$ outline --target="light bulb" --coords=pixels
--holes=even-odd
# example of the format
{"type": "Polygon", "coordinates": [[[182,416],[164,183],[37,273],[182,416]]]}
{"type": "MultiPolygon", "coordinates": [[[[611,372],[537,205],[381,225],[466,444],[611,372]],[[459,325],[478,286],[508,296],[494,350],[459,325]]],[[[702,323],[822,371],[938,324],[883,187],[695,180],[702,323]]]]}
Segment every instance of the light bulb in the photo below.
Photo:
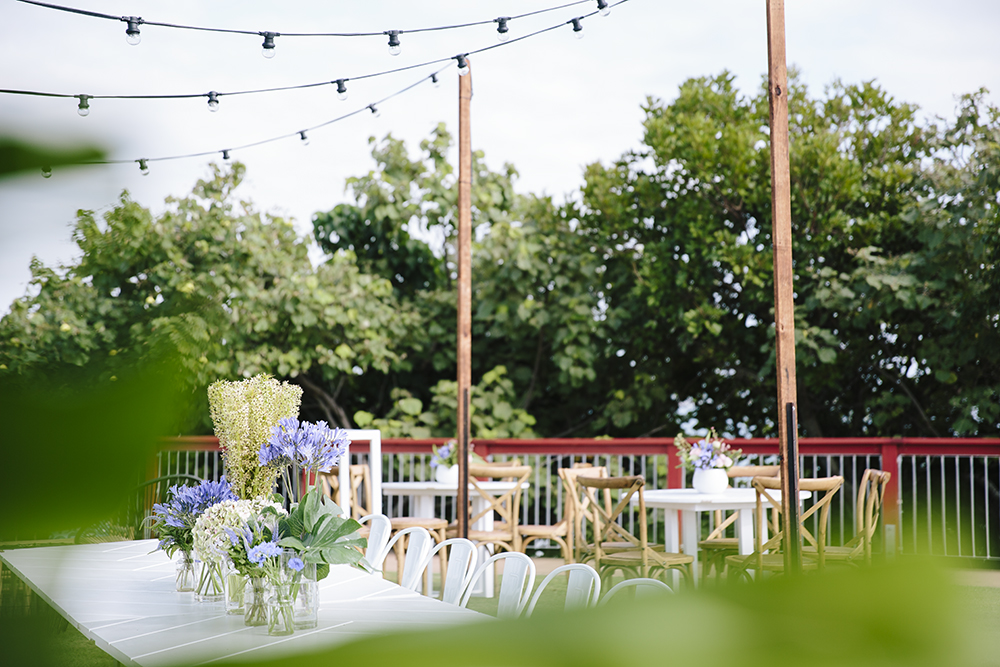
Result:
{"type": "Polygon", "coordinates": [[[430,76],[432,83],[436,88],[440,87],[440,81],[436,73],[432,73],[430,76]]]}
{"type": "Polygon", "coordinates": [[[374,103],[368,106],[368,107],[374,117],[378,118],[381,115],[380,110],[378,110],[374,103]]]}
{"type": "Polygon", "coordinates": [[[299,134],[300,138],[304,147],[308,145],[310,140],[309,139],[305,131],[300,131],[299,134]]]}
{"type": "Polygon", "coordinates": [[[497,37],[500,42],[506,42],[509,38],[509,30],[507,24],[511,17],[499,17],[495,21],[498,25],[497,31],[498,33],[497,37]]]}
{"type": "Polygon", "coordinates": [[[41,171],[42,177],[47,179],[52,177],[52,168],[49,166],[42,166],[41,171]]]}
{"type": "Polygon", "coordinates": [[[582,39],[584,36],[582,23],[580,18],[575,18],[570,21],[573,27],[574,36],[578,39],[582,39]]]}
{"type": "Polygon", "coordinates": [[[127,23],[126,38],[127,43],[134,46],[139,44],[141,40],[141,34],[138,26],[142,23],[142,19],[139,17],[124,17],[124,19],[127,23]]]}
{"type": "Polygon", "coordinates": [[[394,56],[400,55],[401,47],[399,39],[399,35],[400,31],[396,30],[391,30],[384,33],[389,36],[389,40],[388,45],[390,54],[394,56]]]}
{"type": "Polygon", "coordinates": [[[140,173],[144,176],[149,175],[149,169],[146,158],[137,160],[140,169],[140,173]]]}
{"type": "Polygon", "coordinates": [[[348,97],[348,92],[345,83],[345,79],[339,79],[336,81],[337,85],[337,92],[339,100],[346,100],[348,97]]]}
{"type": "Polygon", "coordinates": [[[224,160],[229,160],[230,158],[230,153],[228,149],[224,149],[222,152],[222,156],[224,160]]]}
{"type": "Polygon", "coordinates": [[[214,91],[208,92],[208,107],[211,112],[216,112],[219,107],[219,103],[218,94],[214,91]]]}
{"type": "Polygon", "coordinates": [[[88,116],[90,112],[90,108],[89,103],[90,96],[84,95],[78,95],[77,97],[79,100],[78,110],[78,114],[82,117],[88,116]]]}
{"type": "Polygon", "coordinates": [[[264,37],[262,45],[262,53],[263,57],[270,59],[274,57],[275,53],[275,45],[274,38],[279,35],[279,33],[269,32],[258,33],[264,37]]]}
{"type": "Polygon", "coordinates": [[[611,13],[611,9],[606,0],[597,0],[598,10],[601,16],[606,17],[611,13]]]}
{"type": "Polygon", "coordinates": [[[458,67],[458,72],[459,76],[465,76],[469,73],[470,69],[465,54],[454,57],[457,61],[458,67]]]}

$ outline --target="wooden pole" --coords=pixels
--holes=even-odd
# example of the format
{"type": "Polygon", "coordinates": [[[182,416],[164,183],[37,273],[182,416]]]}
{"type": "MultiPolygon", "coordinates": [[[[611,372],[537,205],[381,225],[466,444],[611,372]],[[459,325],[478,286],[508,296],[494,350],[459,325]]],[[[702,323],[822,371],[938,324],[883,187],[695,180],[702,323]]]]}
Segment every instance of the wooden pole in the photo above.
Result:
{"type": "Polygon", "coordinates": [[[470,106],[472,94],[471,63],[466,62],[469,72],[459,78],[459,145],[457,261],[458,269],[457,360],[457,425],[459,480],[457,495],[457,535],[468,538],[469,525],[468,472],[469,438],[470,434],[469,405],[471,382],[471,349],[472,345],[471,322],[471,206],[472,161],[470,123],[470,106]]]}
{"type": "Polygon", "coordinates": [[[782,498],[785,537],[784,550],[786,571],[793,574],[801,569],[801,540],[798,518],[798,456],[796,432],[796,393],[792,251],[786,54],[785,47],[784,0],[766,0],[767,12],[771,174],[772,182],[772,231],[774,262],[777,390],[778,405],[779,449],[781,458],[782,498]]]}

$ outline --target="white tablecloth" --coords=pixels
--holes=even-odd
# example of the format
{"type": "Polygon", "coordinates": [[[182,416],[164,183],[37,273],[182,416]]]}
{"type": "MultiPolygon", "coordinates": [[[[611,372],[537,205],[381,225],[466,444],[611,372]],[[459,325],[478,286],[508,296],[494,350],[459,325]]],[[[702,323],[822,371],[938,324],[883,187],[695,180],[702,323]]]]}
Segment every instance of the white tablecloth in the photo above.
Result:
{"type": "Polygon", "coordinates": [[[391,630],[416,630],[489,618],[406,590],[380,577],[346,565],[336,565],[319,585],[321,602],[318,627],[285,637],[269,637],[265,627],[245,627],[242,616],[225,614],[223,603],[197,603],[192,593],[175,593],[175,564],[161,552],[149,553],[156,547],[155,540],[0,551],[0,559],[82,633],[124,665],[154,666],[183,663],[199,664],[238,656],[261,659],[303,650],[316,649],[391,630]]]}

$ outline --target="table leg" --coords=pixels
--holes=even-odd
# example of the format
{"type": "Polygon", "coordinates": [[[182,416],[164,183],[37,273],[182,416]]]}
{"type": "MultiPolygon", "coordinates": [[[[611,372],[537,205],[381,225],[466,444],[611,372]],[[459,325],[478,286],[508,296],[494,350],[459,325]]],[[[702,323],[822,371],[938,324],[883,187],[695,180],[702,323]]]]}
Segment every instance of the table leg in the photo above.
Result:
{"type": "MultiPolygon", "coordinates": [[[[739,554],[744,555],[751,554],[754,550],[754,539],[753,510],[738,510],[737,528],[738,550],[739,554]]],[[[767,530],[766,525],[761,529],[763,530],[762,537],[766,540],[767,530]]]]}
{"type": "MultiPolygon", "coordinates": [[[[699,550],[698,546],[700,539],[700,512],[688,511],[684,510],[682,517],[682,527],[683,537],[682,548],[684,553],[693,557],[694,561],[691,568],[694,584],[696,587],[699,580],[699,565],[698,554],[699,550]]],[[[674,577],[674,584],[677,585],[678,581],[678,576],[675,572],[674,577]]]]}

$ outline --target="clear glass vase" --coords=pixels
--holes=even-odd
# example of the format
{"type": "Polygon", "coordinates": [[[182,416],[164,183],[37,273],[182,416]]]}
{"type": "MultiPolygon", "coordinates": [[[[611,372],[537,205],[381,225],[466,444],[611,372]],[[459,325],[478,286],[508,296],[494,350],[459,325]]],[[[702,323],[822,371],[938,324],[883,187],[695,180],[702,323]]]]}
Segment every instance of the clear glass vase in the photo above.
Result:
{"type": "Polygon", "coordinates": [[[224,567],[225,601],[226,611],[227,615],[244,615],[245,593],[247,578],[234,567],[231,561],[227,560],[224,567]]]}
{"type": "Polygon", "coordinates": [[[189,551],[181,551],[177,562],[176,571],[175,590],[178,592],[191,592],[195,590],[196,577],[195,568],[195,560],[193,554],[189,551]]]}
{"type": "Polygon", "coordinates": [[[267,611],[268,635],[277,636],[291,635],[294,631],[294,614],[292,590],[292,584],[286,582],[272,584],[272,594],[268,600],[267,611]]]}
{"type": "Polygon", "coordinates": [[[265,625],[267,621],[267,611],[268,583],[266,578],[262,576],[251,576],[246,578],[244,592],[244,622],[246,626],[256,627],[265,625]]]}
{"type": "Polygon", "coordinates": [[[308,629],[317,627],[319,603],[318,594],[318,584],[315,563],[306,563],[302,570],[294,575],[292,587],[294,618],[294,628],[299,629],[308,629]]]}
{"type": "Polygon", "coordinates": [[[222,569],[222,562],[202,559],[195,594],[196,599],[200,602],[221,602],[225,596],[224,579],[222,569]]]}

